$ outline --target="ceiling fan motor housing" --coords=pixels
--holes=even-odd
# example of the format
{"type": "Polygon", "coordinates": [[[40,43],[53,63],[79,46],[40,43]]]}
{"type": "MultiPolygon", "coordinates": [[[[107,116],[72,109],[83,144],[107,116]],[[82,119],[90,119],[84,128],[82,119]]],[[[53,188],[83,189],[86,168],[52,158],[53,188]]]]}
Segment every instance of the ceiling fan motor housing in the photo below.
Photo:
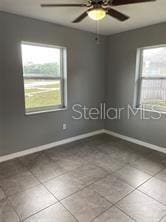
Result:
{"type": "Polygon", "coordinates": [[[89,3],[89,4],[94,6],[95,5],[101,5],[99,6],[104,5],[108,4],[108,1],[100,0],[90,0],[89,3]]]}

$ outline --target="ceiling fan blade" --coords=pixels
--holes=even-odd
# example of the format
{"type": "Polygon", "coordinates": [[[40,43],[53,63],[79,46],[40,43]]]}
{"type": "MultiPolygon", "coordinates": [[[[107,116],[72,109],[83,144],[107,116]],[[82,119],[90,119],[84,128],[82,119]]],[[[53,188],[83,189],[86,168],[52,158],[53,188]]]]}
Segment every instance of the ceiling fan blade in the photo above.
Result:
{"type": "Polygon", "coordinates": [[[86,10],[84,13],[83,13],[72,22],[74,23],[78,23],[82,21],[82,20],[88,16],[88,14],[86,10]]]}
{"type": "Polygon", "coordinates": [[[86,4],[41,4],[41,7],[85,7],[88,5],[86,4]]]}
{"type": "Polygon", "coordinates": [[[110,8],[108,8],[106,14],[111,16],[115,18],[120,21],[125,21],[130,18],[128,17],[130,16],[127,16],[121,13],[114,9],[110,8]]]}
{"type": "Polygon", "coordinates": [[[111,3],[112,6],[116,6],[120,5],[129,4],[140,3],[153,2],[157,0],[113,0],[111,3]]]}

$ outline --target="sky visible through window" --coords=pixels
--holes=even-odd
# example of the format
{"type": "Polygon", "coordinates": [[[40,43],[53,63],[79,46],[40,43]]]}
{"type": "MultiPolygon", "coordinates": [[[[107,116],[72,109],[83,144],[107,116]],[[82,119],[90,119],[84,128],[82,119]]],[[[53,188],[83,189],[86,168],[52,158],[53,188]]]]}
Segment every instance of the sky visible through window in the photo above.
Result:
{"type": "Polygon", "coordinates": [[[158,76],[166,76],[166,47],[158,47],[160,48],[156,48],[144,49],[143,52],[143,70],[142,75],[145,76],[157,77],[158,76]]]}
{"type": "Polygon", "coordinates": [[[37,64],[54,63],[59,63],[60,59],[60,49],[47,47],[37,46],[22,44],[22,51],[23,61],[23,65],[26,65],[30,63],[37,64]]]}

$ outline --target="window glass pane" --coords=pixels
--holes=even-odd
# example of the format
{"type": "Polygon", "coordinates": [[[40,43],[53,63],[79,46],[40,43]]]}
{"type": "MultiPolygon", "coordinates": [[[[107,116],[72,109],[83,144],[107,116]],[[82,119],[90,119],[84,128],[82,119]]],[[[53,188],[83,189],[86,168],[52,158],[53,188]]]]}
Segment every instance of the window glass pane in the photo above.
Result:
{"type": "Polygon", "coordinates": [[[60,58],[61,54],[60,51],[62,51],[58,48],[53,48],[41,46],[37,46],[31,45],[22,44],[22,56],[23,60],[24,76],[27,77],[33,77],[38,78],[36,77],[52,78],[59,77],[60,75],[60,63],[61,59],[60,58]]]}
{"type": "Polygon", "coordinates": [[[166,109],[166,80],[159,79],[157,80],[142,80],[141,100],[141,105],[150,105],[150,106],[154,105],[162,109],[166,109]]]}
{"type": "Polygon", "coordinates": [[[143,51],[143,66],[142,75],[148,77],[157,77],[161,76],[166,77],[166,47],[159,47],[161,48],[157,48],[145,49],[143,51]]]}
{"type": "Polygon", "coordinates": [[[46,109],[46,107],[53,107],[62,105],[62,99],[61,97],[62,93],[61,85],[62,87],[61,80],[61,49],[42,46],[38,46],[26,44],[22,44],[22,50],[23,72],[24,81],[25,101],[25,106],[26,110],[38,110],[46,109]]]}
{"type": "Polygon", "coordinates": [[[54,106],[57,106],[62,104],[61,97],[61,80],[47,79],[38,79],[28,78],[24,78],[25,96],[25,103],[26,109],[31,109],[54,106]]]}

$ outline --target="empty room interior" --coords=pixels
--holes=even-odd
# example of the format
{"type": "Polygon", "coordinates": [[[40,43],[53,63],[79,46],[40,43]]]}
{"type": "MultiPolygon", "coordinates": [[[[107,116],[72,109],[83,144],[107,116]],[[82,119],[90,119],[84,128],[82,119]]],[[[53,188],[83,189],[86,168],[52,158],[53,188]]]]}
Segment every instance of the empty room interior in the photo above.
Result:
{"type": "Polygon", "coordinates": [[[46,0],[0,0],[0,222],[166,222],[166,0],[46,0]]]}

